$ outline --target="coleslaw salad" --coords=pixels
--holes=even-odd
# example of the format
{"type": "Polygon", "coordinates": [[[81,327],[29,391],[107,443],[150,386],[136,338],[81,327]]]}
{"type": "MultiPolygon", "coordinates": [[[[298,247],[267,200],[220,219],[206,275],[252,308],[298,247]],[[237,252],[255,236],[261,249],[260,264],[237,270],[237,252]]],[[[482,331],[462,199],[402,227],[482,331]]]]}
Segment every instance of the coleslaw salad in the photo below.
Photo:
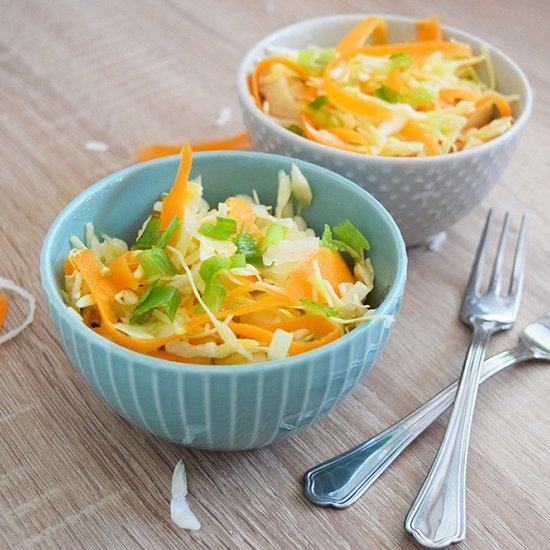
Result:
{"type": "Polygon", "coordinates": [[[468,44],[444,40],[438,19],[433,16],[416,22],[417,41],[387,44],[387,24],[384,18],[370,17],[360,22],[333,48],[310,47],[299,50],[271,46],[266,49],[268,56],[258,61],[249,79],[249,89],[257,107],[278,124],[297,134],[326,146],[367,155],[409,157],[445,154],[471,148],[494,139],[509,129],[513,123],[511,103],[519,98],[515,96],[503,96],[495,90],[495,76],[488,51],[485,47],[475,56],[468,44]],[[488,76],[484,83],[475,70],[483,64],[488,76]]]}
{"type": "Polygon", "coordinates": [[[235,364],[283,358],[305,352],[335,340],[375,314],[364,300],[374,285],[372,267],[366,254],[370,244],[348,219],[332,228],[325,226],[322,236],[317,236],[301,216],[312,200],[309,184],[296,165],[289,173],[279,172],[277,204],[272,207],[262,204],[258,196],[232,196],[212,209],[203,199],[201,180],[188,181],[192,158],[190,146],[184,145],[177,175],[171,190],[156,203],[132,246],[118,239],[105,235],[97,236],[91,223],[87,224],[84,241],[71,237],[73,249],[65,261],[65,300],[71,310],[96,332],[129,349],[164,359],[201,364],[235,364]]]}

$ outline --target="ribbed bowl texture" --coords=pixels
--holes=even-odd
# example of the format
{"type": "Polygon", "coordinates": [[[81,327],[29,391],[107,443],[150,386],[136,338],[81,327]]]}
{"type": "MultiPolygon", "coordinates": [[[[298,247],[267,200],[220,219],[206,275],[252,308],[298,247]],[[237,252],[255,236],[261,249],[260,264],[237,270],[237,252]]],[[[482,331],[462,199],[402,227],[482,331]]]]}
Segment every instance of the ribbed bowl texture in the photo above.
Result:
{"type": "Polygon", "coordinates": [[[179,363],[149,357],[121,347],[96,334],[69,311],[61,296],[64,258],[70,250],[69,236],[76,235],[84,239],[84,223],[93,221],[97,233],[120,237],[131,243],[155,201],[170,188],[178,165],[178,157],[168,157],[129,167],[105,178],[76,197],[56,218],[45,239],[41,256],[41,281],[53,324],[70,360],[97,394],[125,419],[155,435],[190,447],[221,450],[239,450],[264,446],[290,436],[328,412],[346,396],[369,371],[388,338],[400,305],[405,283],[407,262],[404,242],[394,221],[385,209],[364,190],[341,176],[309,163],[269,154],[248,152],[195,153],[191,178],[201,174],[206,199],[212,207],[232,194],[257,192],[263,204],[276,204],[278,169],[290,170],[292,161],[298,165],[310,182],[314,198],[304,217],[317,232],[321,232],[325,223],[335,225],[347,217],[366,235],[371,245],[370,255],[376,276],[376,284],[371,299],[381,317],[367,322],[335,342],[304,354],[282,360],[234,366],[208,366],[179,363]]]}

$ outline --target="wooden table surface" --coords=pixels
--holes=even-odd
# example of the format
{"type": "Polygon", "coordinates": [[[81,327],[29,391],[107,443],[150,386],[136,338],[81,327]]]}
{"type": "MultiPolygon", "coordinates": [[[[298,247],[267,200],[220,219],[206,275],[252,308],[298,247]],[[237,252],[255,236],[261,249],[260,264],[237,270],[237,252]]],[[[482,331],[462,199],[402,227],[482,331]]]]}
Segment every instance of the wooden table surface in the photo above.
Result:
{"type": "MultiPolygon", "coordinates": [[[[37,318],[29,329],[0,349],[0,548],[415,548],[402,529],[402,521],[423,480],[444,431],[446,416],[408,449],[357,504],[344,511],[314,507],[301,496],[303,471],[392,424],[457,377],[470,333],[456,318],[478,235],[488,208],[529,214],[529,256],[524,298],[516,328],[493,339],[491,353],[513,345],[522,327],[550,308],[550,194],[549,189],[550,87],[547,38],[550,4],[544,1],[438,2],[437,11],[443,22],[484,37],[512,56],[526,73],[536,91],[533,115],[511,164],[486,200],[451,230],[441,250],[412,249],[406,293],[401,313],[386,349],[367,379],[330,415],[294,438],[267,448],[241,453],[197,452],[150,436],[118,417],[88,387],[68,361],[54,335],[39,285],[38,258],[44,234],[59,211],[71,198],[102,177],[133,162],[138,145],[154,141],[174,142],[224,137],[242,130],[236,94],[236,70],[241,57],[261,36],[293,21],[331,13],[363,11],[367,5],[356,0],[248,1],[75,1],[1,0],[1,149],[0,275],[16,280],[38,298],[37,318]],[[181,456],[188,467],[191,506],[203,525],[199,532],[179,530],[168,516],[172,468],[181,456]],[[231,107],[233,118],[218,128],[214,120],[223,107],[231,107]],[[105,152],[89,150],[93,140],[109,145],[105,152]]],[[[499,375],[481,388],[471,441],[467,501],[469,527],[464,549],[548,548],[550,537],[550,367],[532,362],[499,375]]],[[[367,7],[374,13],[400,13],[421,17],[435,11],[431,2],[396,0],[390,4],[373,0],[367,7]]]]}

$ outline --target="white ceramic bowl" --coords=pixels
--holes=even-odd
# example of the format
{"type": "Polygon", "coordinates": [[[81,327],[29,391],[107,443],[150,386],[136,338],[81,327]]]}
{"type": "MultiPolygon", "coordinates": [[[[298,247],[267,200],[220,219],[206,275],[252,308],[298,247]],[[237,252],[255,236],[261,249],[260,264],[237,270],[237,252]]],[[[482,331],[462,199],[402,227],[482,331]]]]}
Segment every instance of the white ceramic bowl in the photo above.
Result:
{"type": "MultiPolygon", "coordinates": [[[[368,190],[390,211],[400,228],[407,246],[421,244],[434,235],[450,227],[464,216],[484,198],[508,164],[531,111],[532,93],[526,77],[516,64],[500,51],[479,38],[448,27],[443,27],[445,37],[470,44],[475,53],[483,43],[488,47],[496,74],[498,91],[504,94],[518,94],[521,100],[513,104],[514,126],[503,135],[483,145],[460,152],[430,157],[408,158],[368,156],[340,150],[319,144],[297,135],[278,125],[257,108],[249,91],[247,79],[257,61],[266,55],[265,48],[269,46],[284,46],[292,48],[302,48],[314,45],[332,47],[354,24],[366,17],[365,13],[353,15],[336,15],[299,22],[272,33],[254,46],[245,56],[238,70],[238,90],[245,124],[255,149],[301,158],[324,166],[343,175],[368,190]]],[[[406,41],[414,38],[414,19],[406,17],[382,16],[388,21],[389,42],[406,41]]]]}

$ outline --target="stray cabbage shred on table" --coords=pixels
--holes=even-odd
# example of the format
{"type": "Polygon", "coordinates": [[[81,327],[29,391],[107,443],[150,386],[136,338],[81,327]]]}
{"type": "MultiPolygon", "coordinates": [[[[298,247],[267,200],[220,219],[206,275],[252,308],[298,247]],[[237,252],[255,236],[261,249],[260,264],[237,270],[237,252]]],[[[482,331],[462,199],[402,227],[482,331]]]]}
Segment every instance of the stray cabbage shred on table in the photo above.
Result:
{"type": "Polygon", "coordinates": [[[65,262],[65,299],[71,310],[98,333],[129,349],[169,360],[207,364],[234,364],[283,358],[308,351],[335,340],[374,315],[364,300],[373,287],[373,270],[368,256],[369,243],[348,219],[331,228],[326,224],[321,237],[308,227],[301,214],[311,203],[312,195],[309,183],[295,164],[288,173],[279,171],[277,203],[274,208],[261,203],[258,196],[231,196],[212,209],[202,197],[201,178],[188,181],[192,158],[191,148],[185,143],[181,153],[181,162],[172,189],[154,205],[152,213],[144,223],[133,246],[107,235],[96,236],[92,222],[86,225],[84,243],[74,235],[71,239],[73,247],[65,262]]]}
{"type": "Polygon", "coordinates": [[[343,150],[368,155],[411,157],[451,153],[483,144],[501,135],[511,127],[513,120],[510,102],[518,100],[517,96],[504,96],[496,91],[495,74],[487,48],[481,47],[479,55],[474,55],[469,45],[445,40],[437,18],[431,17],[416,22],[416,41],[400,43],[387,43],[387,21],[378,17],[369,17],[359,23],[346,34],[335,47],[310,47],[298,50],[282,47],[268,47],[268,56],[258,61],[250,78],[250,91],[259,109],[288,130],[321,144],[343,150]],[[483,82],[475,69],[482,65],[486,66],[487,82],[483,82]],[[373,45],[365,45],[371,37],[373,45]]]}

